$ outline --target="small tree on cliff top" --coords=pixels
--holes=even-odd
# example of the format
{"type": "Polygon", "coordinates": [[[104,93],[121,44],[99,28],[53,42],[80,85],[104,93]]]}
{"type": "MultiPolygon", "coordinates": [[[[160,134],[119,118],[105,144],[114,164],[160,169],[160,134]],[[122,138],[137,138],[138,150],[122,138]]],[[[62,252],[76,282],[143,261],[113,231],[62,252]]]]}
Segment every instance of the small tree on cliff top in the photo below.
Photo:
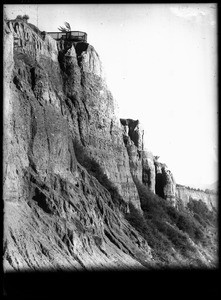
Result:
{"type": "Polygon", "coordinates": [[[67,22],[63,23],[65,24],[65,27],[60,26],[59,28],[58,26],[58,30],[60,30],[62,32],[70,32],[71,31],[71,27],[69,23],[67,22]]]}

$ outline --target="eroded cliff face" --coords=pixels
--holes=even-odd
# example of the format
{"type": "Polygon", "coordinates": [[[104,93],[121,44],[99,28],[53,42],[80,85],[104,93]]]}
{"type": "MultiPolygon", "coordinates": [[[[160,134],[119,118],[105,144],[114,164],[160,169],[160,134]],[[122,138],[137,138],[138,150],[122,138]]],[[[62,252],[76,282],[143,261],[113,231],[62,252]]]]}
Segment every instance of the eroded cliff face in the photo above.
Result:
{"type": "Polygon", "coordinates": [[[123,142],[120,122],[115,115],[115,109],[112,95],[107,88],[104,78],[102,76],[102,68],[97,54],[93,47],[84,43],[77,44],[76,49],[72,46],[67,52],[68,43],[64,45],[64,50],[60,51],[59,58],[64,85],[65,97],[65,101],[67,109],[65,112],[73,138],[78,141],[87,149],[88,155],[96,160],[110,180],[115,184],[123,198],[128,202],[131,201],[140,210],[139,199],[136,188],[131,175],[128,156],[123,142]]]}
{"type": "Polygon", "coordinates": [[[140,182],[146,185],[150,190],[171,203],[171,204],[175,205],[175,198],[176,184],[172,174],[165,164],[158,162],[150,151],[145,150],[144,145],[143,139],[144,133],[140,125],[138,120],[125,119],[121,119],[121,122],[123,130],[123,135],[125,146],[126,146],[129,158],[131,172],[133,176],[137,178],[140,182]]]}
{"type": "Polygon", "coordinates": [[[126,147],[129,159],[130,169],[133,176],[137,178],[142,182],[142,162],[143,140],[143,131],[140,129],[138,120],[126,119],[120,119],[120,121],[122,125],[123,133],[123,137],[124,143],[126,147]]]}
{"type": "Polygon", "coordinates": [[[75,46],[65,43],[58,43],[49,36],[42,36],[27,24],[20,22],[10,22],[4,25],[4,169],[4,265],[6,270],[43,269],[69,269],[122,268],[150,267],[154,262],[148,244],[125,219],[129,201],[140,210],[140,204],[137,191],[131,175],[128,155],[123,141],[120,121],[115,116],[113,100],[104,80],[98,55],[92,46],[82,42],[75,46]],[[74,149],[77,142],[83,147],[85,155],[99,164],[103,176],[112,182],[119,197],[125,200],[121,203],[114,203],[114,196],[77,161],[74,149]]]}
{"type": "Polygon", "coordinates": [[[217,201],[217,197],[219,197],[215,194],[212,194],[201,191],[196,190],[187,188],[188,187],[178,185],[176,188],[176,195],[177,201],[175,202],[181,201],[181,203],[185,206],[183,207],[187,207],[188,202],[192,199],[195,200],[202,200],[207,206],[209,210],[217,209],[217,205],[218,205],[217,201]]]}
{"type": "Polygon", "coordinates": [[[175,206],[175,201],[176,185],[175,181],[171,172],[167,167],[166,165],[161,163],[157,161],[155,161],[156,175],[156,194],[168,201],[175,206]]]}
{"type": "Polygon", "coordinates": [[[142,152],[142,182],[149,187],[150,190],[155,193],[156,181],[156,175],[155,164],[155,160],[152,152],[143,150],[145,151],[142,152]]]}
{"type": "MultiPolygon", "coordinates": [[[[127,221],[130,203],[142,214],[138,192],[133,178],[137,179],[152,191],[175,205],[176,184],[171,173],[164,164],[158,162],[150,151],[145,150],[143,139],[144,133],[138,120],[124,119],[118,120],[114,100],[106,84],[100,59],[93,46],[82,42],[74,44],[64,40],[57,42],[48,35],[44,35],[35,27],[20,21],[9,21],[4,27],[4,158],[4,184],[3,188],[4,200],[4,270],[60,270],[116,268],[128,269],[156,267],[157,263],[146,240],[127,221]]],[[[179,198],[184,198],[178,190],[179,198]]]]}

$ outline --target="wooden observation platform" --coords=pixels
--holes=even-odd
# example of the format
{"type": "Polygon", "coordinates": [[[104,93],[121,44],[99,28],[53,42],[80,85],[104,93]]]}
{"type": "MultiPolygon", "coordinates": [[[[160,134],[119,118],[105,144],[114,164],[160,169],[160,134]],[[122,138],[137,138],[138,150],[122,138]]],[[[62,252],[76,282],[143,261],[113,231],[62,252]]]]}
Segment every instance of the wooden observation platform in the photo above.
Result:
{"type": "Polygon", "coordinates": [[[87,42],[87,34],[85,32],[77,31],[70,31],[68,32],[47,32],[51,37],[58,41],[59,40],[66,40],[76,42],[87,42]]]}

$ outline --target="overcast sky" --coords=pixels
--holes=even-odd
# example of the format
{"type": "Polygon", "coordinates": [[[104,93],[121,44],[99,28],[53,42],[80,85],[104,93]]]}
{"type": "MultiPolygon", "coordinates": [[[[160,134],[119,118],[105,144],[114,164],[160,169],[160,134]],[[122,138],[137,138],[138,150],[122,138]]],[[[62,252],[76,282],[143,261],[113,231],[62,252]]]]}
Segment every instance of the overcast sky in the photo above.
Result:
{"type": "Polygon", "coordinates": [[[40,30],[54,31],[66,21],[70,23],[72,30],[79,30],[87,32],[89,43],[94,46],[100,57],[105,70],[107,83],[119,107],[119,117],[139,119],[145,131],[145,142],[147,149],[152,151],[154,155],[160,156],[159,160],[165,163],[173,173],[177,183],[201,187],[204,184],[209,184],[217,180],[217,132],[218,128],[217,91],[217,39],[216,4],[209,4],[130,4],[38,5],[6,5],[6,13],[9,18],[14,18],[19,14],[28,14],[30,18],[29,22],[38,26],[40,30]]]}

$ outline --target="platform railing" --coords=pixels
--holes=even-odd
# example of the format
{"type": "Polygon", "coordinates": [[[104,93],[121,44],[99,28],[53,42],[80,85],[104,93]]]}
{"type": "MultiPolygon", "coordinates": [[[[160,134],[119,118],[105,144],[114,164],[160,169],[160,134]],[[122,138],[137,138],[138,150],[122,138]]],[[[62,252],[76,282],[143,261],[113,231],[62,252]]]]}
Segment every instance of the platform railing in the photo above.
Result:
{"type": "Polygon", "coordinates": [[[65,39],[70,40],[85,41],[86,43],[87,39],[87,34],[85,32],[77,31],[72,31],[68,32],[47,32],[50,36],[56,40],[65,39]]]}

